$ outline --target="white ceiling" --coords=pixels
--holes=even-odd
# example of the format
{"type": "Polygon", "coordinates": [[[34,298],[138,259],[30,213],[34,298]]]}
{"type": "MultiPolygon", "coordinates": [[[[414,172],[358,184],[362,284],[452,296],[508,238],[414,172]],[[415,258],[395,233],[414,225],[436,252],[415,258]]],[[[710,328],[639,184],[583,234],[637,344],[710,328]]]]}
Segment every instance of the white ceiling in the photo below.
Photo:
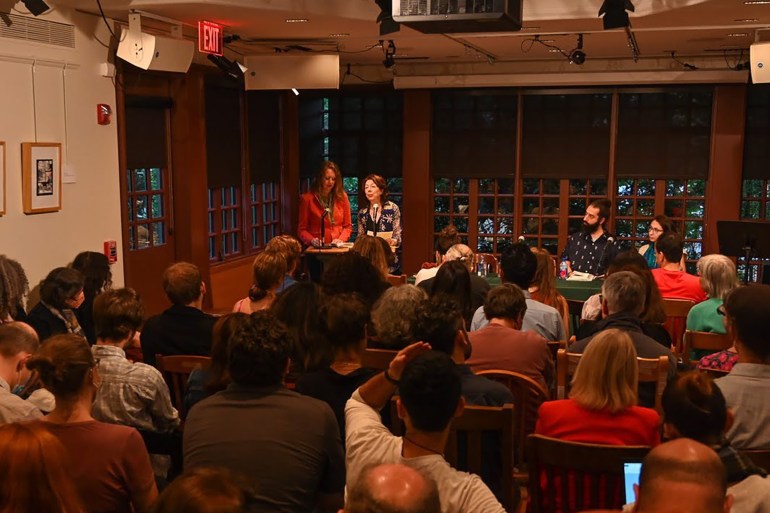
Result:
{"type": "MultiPolygon", "coordinates": [[[[376,46],[380,39],[393,39],[397,49],[398,65],[388,73],[440,66],[496,66],[510,70],[518,65],[530,66],[536,61],[546,66],[565,63],[564,57],[540,45],[531,45],[531,37],[537,34],[568,52],[575,47],[578,32],[585,34],[584,50],[588,56],[586,66],[600,62],[603,69],[613,69],[620,60],[625,67],[632,56],[623,30],[604,31],[597,15],[602,0],[524,0],[524,31],[508,33],[426,35],[402,26],[399,32],[380,37],[376,19],[380,11],[373,0],[101,0],[107,15],[125,21],[129,8],[183,22],[193,28],[202,18],[226,25],[226,33],[239,35],[243,40],[228,46],[239,55],[276,53],[276,48],[296,54],[303,52],[292,45],[302,46],[314,51],[340,52],[341,64],[364,70],[377,68],[380,75],[384,74],[382,49],[376,46]],[[308,19],[303,23],[286,23],[291,18],[308,19]]],[[[770,27],[770,5],[746,5],[744,0],[633,0],[637,11],[631,14],[632,26],[643,59],[662,63],[667,67],[682,67],[670,59],[671,50],[684,62],[707,62],[710,69],[726,69],[748,59],[747,48],[755,39],[758,30],[770,27]]],[[[89,12],[98,13],[95,0],[59,0],[58,2],[89,12]]]]}

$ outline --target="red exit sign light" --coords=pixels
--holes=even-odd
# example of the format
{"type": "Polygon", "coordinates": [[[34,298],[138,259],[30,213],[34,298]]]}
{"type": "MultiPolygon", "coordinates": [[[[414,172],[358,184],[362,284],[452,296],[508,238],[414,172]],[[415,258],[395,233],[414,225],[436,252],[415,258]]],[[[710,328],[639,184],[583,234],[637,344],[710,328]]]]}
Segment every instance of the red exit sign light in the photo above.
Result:
{"type": "Polygon", "coordinates": [[[198,21],[198,50],[203,53],[212,54],[222,56],[223,54],[223,26],[213,22],[205,21],[198,21]]]}

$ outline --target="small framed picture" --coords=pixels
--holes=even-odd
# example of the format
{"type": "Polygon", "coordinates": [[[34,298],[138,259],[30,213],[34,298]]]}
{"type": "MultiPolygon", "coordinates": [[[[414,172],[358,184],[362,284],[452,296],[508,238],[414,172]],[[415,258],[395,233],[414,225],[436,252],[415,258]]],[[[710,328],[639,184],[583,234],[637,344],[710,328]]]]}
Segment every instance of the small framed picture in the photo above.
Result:
{"type": "Polygon", "coordinates": [[[26,214],[31,214],[60,211],[62,205],[61,153],[61,143],[22,143],[22,163],[23,209],[26,214]]]}
{"type": "Polygon", "coordinates": [[[0,216],[5,215],[6,211],[6,169],[5,160],[6,150],[6,146],[4,141],[0,141],[0,216]]]}

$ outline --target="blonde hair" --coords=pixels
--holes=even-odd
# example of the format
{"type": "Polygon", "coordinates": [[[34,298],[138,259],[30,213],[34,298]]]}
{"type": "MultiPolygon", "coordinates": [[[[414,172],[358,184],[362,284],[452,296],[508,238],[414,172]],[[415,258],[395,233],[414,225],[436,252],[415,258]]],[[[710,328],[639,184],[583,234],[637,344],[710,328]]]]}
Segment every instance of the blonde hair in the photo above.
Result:
{"type": "Polygon", "coordinates": [[[448,249],[442,262],[445,262],[457,260],[461,262],[470,270],[472,271],[474,254],[473,250],[468,246],[464,244],[456,244],[448,249]]]}
{"type": "Polygon", "coordinates": [[[625,332],[615,329],[609,329],[596,334],[587,345],[573,376],[570,397],[582,407],[591,410],[604,410],[610,413],[616,413],[637,404],[638,370],[637,354],[630,336],[625,332]]]}
{"type": "Polygon", "coordinates": [[[366,235],[359,235],[353,246],[352,251],[359,254],[369,260],[372,264],[381,274],[384,280],[388,275],[388,264],[387,257],[384,251],[383,245],[377,240],[377,237],[366,235]]]}
{"type": "Polygon", "coordinates": [[[724,300],[730,291],[739,286],[736,267],[731,259],[721,254],[711,254],[702,257],[697,264],[697,269],[701,277],[701,284],[706,293],[709,297],[724,300]]]}
{"type": "Polygon", "coordinates": [[[275,252],[281,255],[286,261],[287,271],[290,272],[294,270],[299,261],[302,251],[302,247],[299,241],[294,237],[290,235],[278,235],[269,240],[265,247],[265,251],[275,252]]]}

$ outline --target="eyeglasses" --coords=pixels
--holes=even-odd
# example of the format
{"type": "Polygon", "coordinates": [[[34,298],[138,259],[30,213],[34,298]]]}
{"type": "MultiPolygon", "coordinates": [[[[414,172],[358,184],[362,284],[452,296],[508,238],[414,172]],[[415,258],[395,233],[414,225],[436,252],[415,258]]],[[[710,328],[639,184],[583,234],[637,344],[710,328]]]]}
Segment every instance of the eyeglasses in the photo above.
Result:
{"type": "Polygon", "coordinates": [[[648,230],[649,233],[661,233],[665,230],[662,229],[654,228],[655,227],[650,227],[648,230]]]}
{"type": "Polygon", "coordinates": [[[727,316],[727,312],[723,305],[721,305],[715,309],[718,315],[723,316],[727,316]]]}

